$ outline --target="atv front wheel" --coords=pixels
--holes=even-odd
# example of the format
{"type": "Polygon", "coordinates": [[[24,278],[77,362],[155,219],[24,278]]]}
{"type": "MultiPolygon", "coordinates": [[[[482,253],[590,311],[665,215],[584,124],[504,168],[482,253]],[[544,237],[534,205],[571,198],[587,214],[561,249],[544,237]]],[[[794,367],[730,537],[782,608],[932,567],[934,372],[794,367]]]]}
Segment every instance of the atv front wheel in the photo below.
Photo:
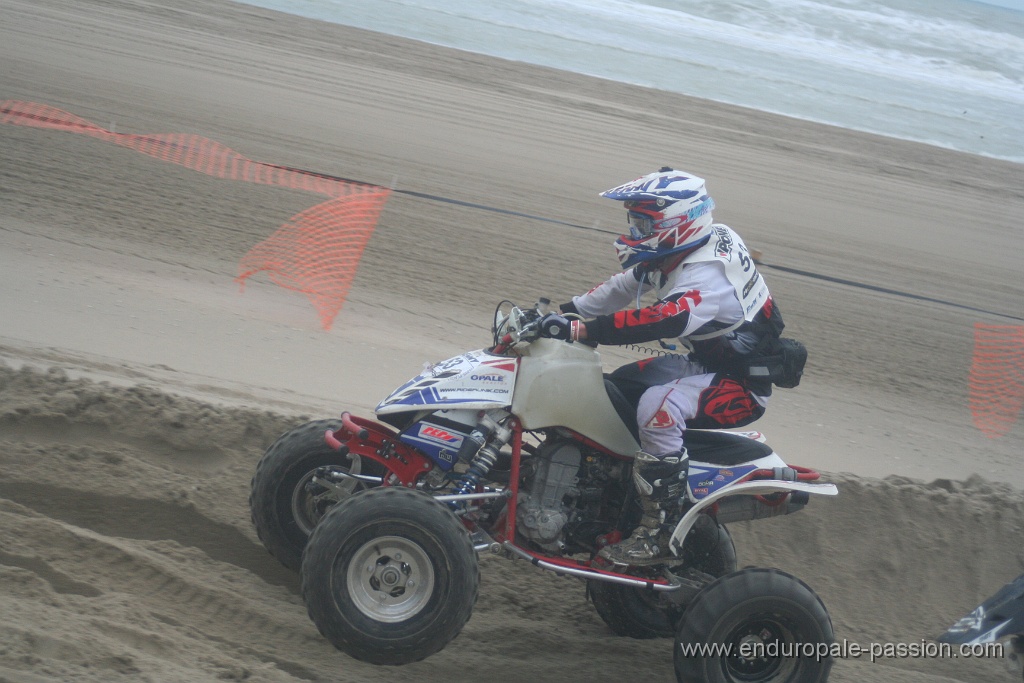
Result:
{"type": "Polygon", "coordinates": [[[468,620],[478,594],[479,576],[477,557],[468,531],[450,510],[426,494],[401,487],[381,487],[350,498],[331,510],[315,529],[304,552],[301,573],[303,595],[309,615],[323,636],[340,650],[361,661],[383,665],[398,665],[416,662],[442,649],[457,635],[468,620]]]}
{"type": "Polygon", "coordinates": [[[748,568],[722,577],[705,587],[690,604],[683,616],[675,642],[674,661],[677,683],[825,683],[833,662],[829,651],[834,639],[831,620],[820,598],[803,582],[791,575],[776,569],[748,568]]]}
{"type": "Polygon", "coordinates": [[[341,420],[318,420],[304,424],[281,435],[268,449],[258,464],[252,480],[249,501],[252,522],[260,539],[269,552],[288,568],[298,571],[301,561],[301,556],[309,535],[326,512],[340,501],[362,490],[375,486],[374,482],[329,476],[332,472],[381,477],[386,472],[380,464],[353,454],[346,456],[327,445],[323,436],[327,430],[336,430],[341,427],[341,420]]]}

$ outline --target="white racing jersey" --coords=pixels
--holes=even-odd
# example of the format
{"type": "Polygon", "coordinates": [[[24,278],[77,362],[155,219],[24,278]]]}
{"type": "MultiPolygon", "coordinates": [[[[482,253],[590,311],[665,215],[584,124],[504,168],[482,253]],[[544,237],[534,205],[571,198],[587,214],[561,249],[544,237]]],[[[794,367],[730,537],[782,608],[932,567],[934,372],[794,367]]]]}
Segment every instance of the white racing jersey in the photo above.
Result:
{"type": "MultiPolygon", "coordinates": [[[[588,336],[600,343],[611,344],[636,343],[675,336],[685,340],[699,341],[725,335],[754,318],[770,299],[770,293],[739,235],[725,224],[714,224],[709,242],[684,258],[668,273],[641,265],[613,276],[587,293],[573,298],[573,304],[580,315],[598,318],[588,323],[588,336]],[[652,289],[656,291],[659,302],[644,308],[621,310],[652,289]]],[[[742,352],[757,339],[751,339],[750,344],[740,343],[742,352]]]]}

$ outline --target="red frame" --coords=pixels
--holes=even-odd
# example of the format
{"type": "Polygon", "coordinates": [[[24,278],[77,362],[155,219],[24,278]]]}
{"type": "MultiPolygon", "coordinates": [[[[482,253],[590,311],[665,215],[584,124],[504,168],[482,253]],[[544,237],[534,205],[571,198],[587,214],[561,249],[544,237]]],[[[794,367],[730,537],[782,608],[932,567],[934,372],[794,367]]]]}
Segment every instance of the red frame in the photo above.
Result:
{"type": "MultiPolygon", "coordinates": [[[[434,463],[430,458],[400,441],[396,431],[378,422],[354,416],[345,411],[341,416],[343,428],[325,433],[325,441],[336,450],[346,448],[351,452],[379,463],[395,475],[402,485],[412,488],[422,476],[433,469],[434,463]]],[[[524,428],[514,416],[511,421],[512,431],[512,454],[508,489],[510,494],[504,513],[504,522],[499,521],[492,533],[498,543],[511,542],[514,546],[516,512],[524,428]]],[[[570,569],[590,571],[595,574],[640,580],[652,584],[668,584],[665,580],[650,579],[598,569],[583,561],[538,553],[515,545],[518,549],[536,560],[570,569]]],[[[584,444],[617,459],[628,459],[575,432],[571,432],[574,438],[584,444]]],[[[797,481],[812,481],[820,478],[820,473],[805,467],[788,465],[797,472],[797,481]]],[[[769,469],[758,469],[749,473],[743,480],[770,479],[775,473],[769,469]]],[[[762,503],[779,505],[789,497],[789,491],[777,501],[764,499],[762,503]]],[[[476,528],[474,523],[463,519],[463,523],[470,529],[476,528]]]]}
{"type": "Polygon", "coordinates": [[[377,462],[396,475],[401,484],[410,488],[415,487],[418,480],[433,468],[434,464],[428,457],[400,441],[397,432],[375,421],[353,416],[347,412],[341,414],[342,428],[334,431],[329,430],[324,434],[326,443],[337,451],[344,447],[350,452],[377,462]]]}

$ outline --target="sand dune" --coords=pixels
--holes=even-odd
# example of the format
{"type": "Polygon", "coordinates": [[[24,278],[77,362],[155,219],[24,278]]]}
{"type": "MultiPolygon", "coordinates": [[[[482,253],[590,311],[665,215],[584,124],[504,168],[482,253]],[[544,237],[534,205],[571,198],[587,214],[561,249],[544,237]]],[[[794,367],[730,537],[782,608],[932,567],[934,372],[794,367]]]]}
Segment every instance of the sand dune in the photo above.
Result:
{"type": "MultiPolygon", "coordinates": [[[[253,463],[271,439],[302,417],[218,405],[163,393],[148,384],[124,387],[24,368],[20,372],[0,368],[0,436],[5,464],[0,480],[0,565],[5,587],[0,599],[7,620],[0,630],[7,645],[0,661],[0,681],[391,680],[396,672],[350,660],[319,637],[298,595],[297,577],[266,554],[249,525],[246,500],[253,463]]],[[[982,481],[925,483],[894,477],[885,480],[833,475],[843,494],[790,517],[732,526],[743,564],[780,567],[804,577],[826,600],[839,636],[858,643],[916,642],[936,635],[964,611],[972,596],[1014,573],[1024,559],[1019,545],[1007,547],[1024,525],[1024,494],[982,481]]],[[[481,597],[465,630],[443,653],[406,669],[417,680],[468,679],[467,669],[485,665],[496,680],[586,680],[599,675],[631,678],[639,670],[657,680],[671,680],[670,641],[635,641],[613,637],[584,598],[583,584],[498,558],[483,557],[481,597]]],[[[832,681],[1001,680],[1002,664],[991,661],[913,660],[839,661],[832,681]]]]}

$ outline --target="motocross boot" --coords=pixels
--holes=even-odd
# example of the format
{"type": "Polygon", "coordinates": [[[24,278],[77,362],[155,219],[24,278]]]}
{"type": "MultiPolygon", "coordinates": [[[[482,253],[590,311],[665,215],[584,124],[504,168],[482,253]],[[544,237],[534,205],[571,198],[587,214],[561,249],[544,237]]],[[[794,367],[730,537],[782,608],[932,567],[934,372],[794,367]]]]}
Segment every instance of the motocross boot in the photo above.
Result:
{"type": "Polygon", "coordinates": [[[638,452],[633,465],[633,480],[643,512],[639,525],[629,537],[616,544],[603,548],[597,555],[616,565],[644,565],[655,564],[670,556],[669,543],[673,527],[678,518],[680,507],[680,500],[687,492],[688,456],[685,449],[659,458],[642,451],[638,452]]]}

